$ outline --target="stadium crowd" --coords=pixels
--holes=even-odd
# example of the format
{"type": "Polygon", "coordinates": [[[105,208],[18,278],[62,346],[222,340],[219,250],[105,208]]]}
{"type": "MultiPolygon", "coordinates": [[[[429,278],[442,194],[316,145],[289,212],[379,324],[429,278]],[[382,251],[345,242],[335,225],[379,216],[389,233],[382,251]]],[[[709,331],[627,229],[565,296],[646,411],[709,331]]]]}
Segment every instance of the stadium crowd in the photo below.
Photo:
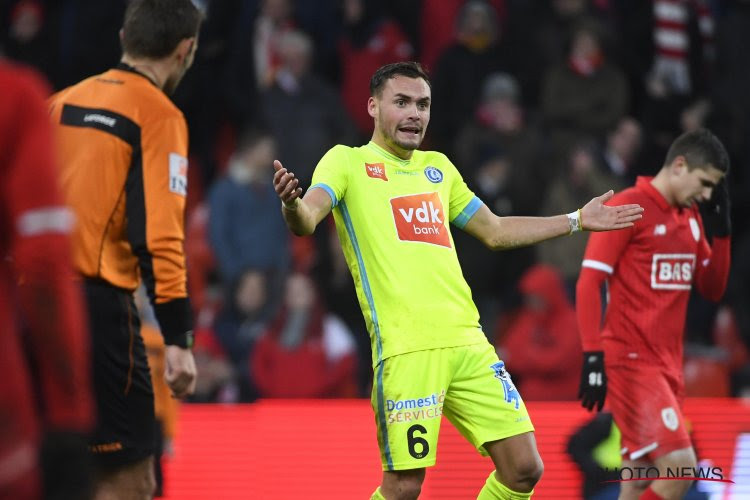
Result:
{"type": "MultiPolygon", "coordinates": [[[[419,60],[432,75],[434,109],[424,148],[445,151],[472,190],[498,215],[552,215],[581,206],[599,193],[632,185],[638,175],[653,175],[661,168],[667,148],[680,133],[707,126],[725,143],[732,161],[729,186],[733,203],[733,263],[727,293],[718,305],[693,296],[686,325],[685,374],[688,396],[750,395],[750,228],[744,215],[750,211],[750,70],[745,60],[750,49],[750,0],[195,0],[205,15],[194,65],[173,97],[190,125],[190,157],[186,248],[190,294],[197,324],[194,350],[200,376],[193,401],[246,402],[262,397],[347,397],[370,395],[370,344],[351,280],[330,219],[311,237],[295,237],[286,229],[272,184],[273,160],[277,158],[293,169],[306,189],[318,159],[335,144],[362,145],[370,138],[373,123],[366,110],[367,82],[378,66],[400,60],[419,60]]],[[[587,237],[552,241],[495,255],[460,230],[453,230],[459,257],[479,310],[484,331],[513,372],[526,399],[575,399],[581,349],[572,303],[587,237]]],[[[117,35],[127,0],[8,0],[0,8],[0,48],[6,57],[36,66],[57,90],[116,65],[121,51],[117,35]]]]}

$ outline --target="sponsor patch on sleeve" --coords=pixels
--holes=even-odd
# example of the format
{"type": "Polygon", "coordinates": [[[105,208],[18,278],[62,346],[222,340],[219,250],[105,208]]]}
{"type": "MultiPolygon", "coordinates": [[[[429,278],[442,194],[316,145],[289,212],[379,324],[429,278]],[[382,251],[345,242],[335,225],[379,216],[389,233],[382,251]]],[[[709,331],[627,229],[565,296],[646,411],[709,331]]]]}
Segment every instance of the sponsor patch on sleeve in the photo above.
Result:
{"type": "Polygon", "coordinates": [[[185,197],[187,193],[187,173],[188,163],[186,158],[176,153],[169,153],[169,190],[174,193],[185,197]]]}

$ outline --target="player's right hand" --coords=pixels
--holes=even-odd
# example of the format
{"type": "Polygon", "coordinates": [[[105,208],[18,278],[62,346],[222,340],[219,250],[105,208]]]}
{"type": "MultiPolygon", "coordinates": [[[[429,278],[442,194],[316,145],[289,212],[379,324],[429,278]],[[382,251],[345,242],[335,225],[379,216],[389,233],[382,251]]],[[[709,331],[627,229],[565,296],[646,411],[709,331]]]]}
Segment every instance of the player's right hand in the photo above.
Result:
{"type": "Polygon", "coordinates": [[[583,353],[583,364],[581,374],[581,379],[579,388],[578,399],[581,399],[582,406],[590,411],[597,406],[597,411],[601,411],[605,402],[607,387],[607,379],[604,366],[604,355],[603,351],[589,351],[583,353]]]}
{"type": "Polygon", "coordinates": [[[176,398],[182,398],[193,394],[195,388],[197,376],[197,371],[192,351],[193,350],[175,345],[167,345],[165,351],[165,369],[164,378],[167,384],[176,398]]]}
{"type": "Polygon", "coordinates": [[[701,211],[704,222],[711,230],[713,235],[719,237],[726,237],[731,234],[730,201],[727,178],[725,176],[713,190],[711,198],[701,204],[701,211]]]}
{"type": "Polygon", "coordinates": [[[302,188],[298,188],[299,180],[295,178],[294,174],[283,167],[279,160],[274,160],[274,166],[275,172],[273,180],[274,189],[284,205],[288,208],[293,208],[297,202],[295,201],[302,195],[302,188]]]}

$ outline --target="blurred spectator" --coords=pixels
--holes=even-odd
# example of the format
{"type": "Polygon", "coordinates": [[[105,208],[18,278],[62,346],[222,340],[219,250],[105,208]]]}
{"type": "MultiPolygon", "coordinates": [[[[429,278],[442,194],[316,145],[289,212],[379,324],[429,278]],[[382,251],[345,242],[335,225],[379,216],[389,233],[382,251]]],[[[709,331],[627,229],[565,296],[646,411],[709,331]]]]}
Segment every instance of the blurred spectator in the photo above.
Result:
{"type": "Polygon", "coordinates": [[[341,97],[361,136],[369,139],[372,134],[373,122],[368,113],[366,104],[369,97],[369,86],[362,84],[380,67],[389,63],[410,59],[413,54],[413,48],[395,22],[384,15],[382,0],[343,0],[344,30],[340,43],[340,61],[342,69],[341,80],[341,97]]]}
{"type": "Polygon", "coordinates": [[[432,75],[432,102],[437,105],[432,107],[430,127],[431,148],[443,150],[449,157],[453,157],[453,145],[456,135],[466,122],[470,120],[478,102],[482,84],[488,75],[497,71],[507,71],[513,73],[512,52],[504,47],[500,34],[500,28],[495,11],[483,0],[468,0],[460,10],[455,22],[455,40],[441,52],[432,75]]]}
{"type": "MultiPolygon", "coordinates": [[[[436,62],[445,48],[449,46],[453,40],[456,20],[460,14],[461,9],[468,0],[421,0],[419,16],[420,32],[420,62],[430,73],[436,62]]],[[[486,2],[500,21],[505,20],[506,0],[490,0],[486,2]]]]}
{"type": "MultiPolygon", "coordinates": [[[[623,187],[614,177],[607,174],[598,166],[593,141],[581,141],[566,155],[567,163],[562,172],[553,182],[542,205],[541,215],[552,215],[560,213],[568,207],[581,207],[595,197],[611,189],[618,191],[623,187]]],[[[543,242],[536,246],[538,261],[554,267],[562,273],[568,295],[572,301],[575,294],[575,284],[579,274],[584,252],[589,236],[587,232],[573,239],[559,238],[543,242]]]]}
{"type": "Polygon", "coordinates": [[[209,213],[208,230],[211,245],[225,289],[231,289],[245,270],[252,268],[263,272],[271,279],[270,292],[276,292],[289,265],[289,233],[280,214],[279,202],[272,185],[273,162],[276,152],[274,140],[267,132],[254,130],[243,135],[229,163],[227,174],[216,182],[209,192],[209,213]]]}
{"type": "Polygon", "coordinates": [[[641,148],[642,140],[642,130],[638,121],[631,117],[627,116],[619,120],[614,128],[607,134],[601,154],[601,165],[609,177],[617,178],[619,185],[630,185],[634,180],[633,167],[641,148]]]}
{"type": "Polygon", "coordinates": [[[547,71],[542,88],[541,109],[547,124],[552,130],[555,147],[562,151],[574,144],[576,140],[585,135],[603,139],[607,131],[614,128],[617,123],[626,113],[628,108],[629,92],[626,79],[622,71],[608,60],[601,42],[601,27],[593,21],[587,20],[579,23],[572,32],[566,60],[555,65],[547,71]]]}
{"type": "MultiPolygon", "coordinates": [[[[472,121],[466,124],[459,132],[454,144],[454,161],[465,178],[472,178],[482,162],[491,156],[501,152],[514,167],[510,173],[516,189],[524,191],[523,197],[528,196],[528,200],[533,199],[533,193],[545,192],[548,172],[543,172],[547,158],[545,143],[536,125],[521,104],[520,84],[511,74],[498,72],[490,74],[482,83],[480,100],[472,121]]],[[[534,204],[528,203],[522,210],[515,209],[511,211],[528,215],[537,214],[539,207],[534,204]]],[[[509,210],[501,210],[505,215],[509,210]]]]}
{"type": "Polygon", "coordinates": [[[229,299],[217,317],[214,327],[216,338],[224,351],[227,355],[232,366],[239,392],[239,401],[251,401],[257,397],[257,391],[248,368],[247,361],[258,339],[267,326],[267,322],[274,312],[269,300],[268,281],[267,277],[263,272],[256,270],[247,270],[239,278],[231,291],[229,299]]]}
{"type": "Polygon", "coordinates": [[[278,46],[280,64],[272,85],[262,93],[261,99],[264,118],[270,127],[278,147],[280,160],[294,170],[302,187],[309,187],[313,169],[322,155],[336,143],[353,144],[357,136],[335,88],[312,74],[310,68],[313,52],[312,42],[308,36],[298,31],[289,31],[280,36],[278,46]]]}
{"type": "Polygon", "coordinates": [[[500,356],[513,371],[519,389],[527,400],[575,400],[581,372],[570,364],[570,360],[579,358],[582,352],[577,329],[575,310],[567,298],[559,272],[548,266],[539,265],[531,268],[524,274],[519,283],[519,288],[523,296],[523,305],[517,318],[499,343],[500,356]]]}
{"type": "Polygon", "coordinates": [[[249,360],[253,376],[257,384],[261,397],[354,397],[356,393],[356,362],[355,345],[350,333],[341,320],[325,311],[318,297],[316,288],[310,277],[302,274],[293,274],[287,280],[286,299],[280,312],[259,341],[249,360]]]}
{"type": "Polygon", "coordinates": [[[236,403],[241,399],[240,384],[229,359],[216,338],[214,331],[210,328],[202,328],[196,331],[195,342],[193,349],[197,368],[200,376],[197,382],[195,392],[189,401],[203,403],[217,402],[222,403],[236,403]]]}
{"type": "MultiPolygon", "coordinates": [[[[492,343],[492,335],[498,330],[497,326],[505,323],[506,317],[519,303],[516,284],[523,273],[535,261],[533,248],[517,248],[504,251],[501,258],[489,252],[482,242],[463,231],[456,231],[453,236],[465,279],[471,288],[474,301],[479,312],[482,329],[492,343]]],[[[498,150],[485,152],[486,157],[477,157],[477,163],[464,175],[464,179],[477,196],[495,213],[501,216],[526,215],[533,214],[536,208],[533,204],[534,194],[520,188],[516,180],[523,168],[498,150]]]]}
{"type": "Polygon", "coordinates": [[[295,26],[293,15],[293,6],[290,0],[261,0],[259,13],[254,23],[253,36],[253,57],[257,86],[261,89],[269,88],[274,82],[278,72],[282,65],[282,59],[280,41],[283,35],[293,30],[295,26]]]}
{"type": "Polygon", "coordinates": [[[363,397],[369,397],[371,393],[371,385],[373,372],[371,368],[372,354],[370,340],[356,294],[353,278],[347,266],[342,247],[339,242],[332,216],[320,224],[313,236],[316,240],[317,259],[311,272],[320,293],[322,301],[327,310],[343,321],[351,333],[356,344],[357,354],[357,376],[358,396],[363,397]]]}

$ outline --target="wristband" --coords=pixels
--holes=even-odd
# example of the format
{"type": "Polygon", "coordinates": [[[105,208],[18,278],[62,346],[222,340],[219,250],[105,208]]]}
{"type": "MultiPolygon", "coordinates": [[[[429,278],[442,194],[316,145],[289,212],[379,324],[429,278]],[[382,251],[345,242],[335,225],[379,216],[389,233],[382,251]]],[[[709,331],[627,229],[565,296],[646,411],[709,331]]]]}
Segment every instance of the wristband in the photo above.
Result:
{"type": "Polygon", "coordinates": [[[154,311],[158,321],[164,341],[166,345],[176,345],[183,348],[191,348],[194,341],[192,318],[189,300],[186,298],[177,298],[164,303],[154,304],[154,311]]]}
{"type": "Polygon", "coordinates": [[[582,231],[583,229],[582,221],[581,216],[581,208],[575,211],[567,214],[568,219],[569,223],[569,234],[582,231]]]}

